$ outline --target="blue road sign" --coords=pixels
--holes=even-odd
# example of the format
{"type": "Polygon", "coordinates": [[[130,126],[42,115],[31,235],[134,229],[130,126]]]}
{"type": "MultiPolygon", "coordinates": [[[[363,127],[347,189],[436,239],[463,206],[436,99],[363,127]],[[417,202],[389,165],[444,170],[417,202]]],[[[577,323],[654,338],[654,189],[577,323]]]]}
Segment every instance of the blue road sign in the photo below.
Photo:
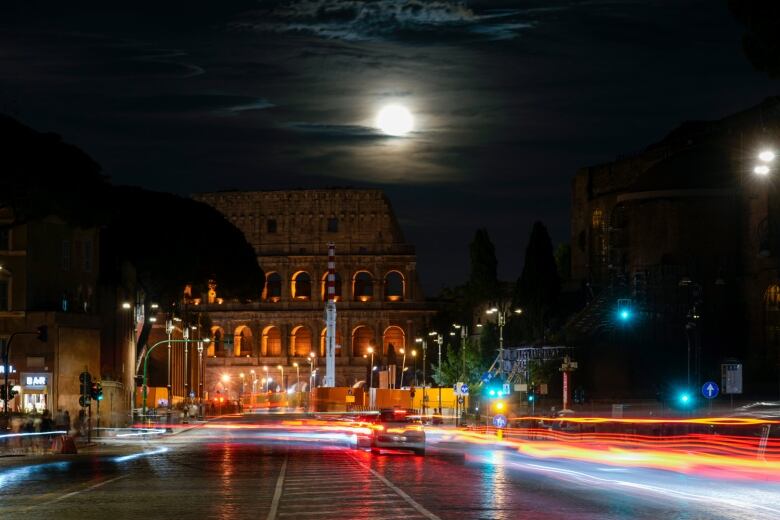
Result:
{"type": "Polygon", "coordinates": [[[504,415],[498,414],[493,417],[493,425],[498,428],[502,428],[506,427],[507,423],[507,419],[504,415]]]}
{"type": "Polygon", "coordinates": [[[718,396],[719,392],[719,386],[714,382],[710,381],[703,384],[701,391],[703,396],[708,399],[712,399],[718,396]]]}
{"type": "Polygon", "coordinates": [[[468,395],[469,391],[469,388],[467,384],[462,384],[460,388],[460,391],[461,395],[468,395]]]}

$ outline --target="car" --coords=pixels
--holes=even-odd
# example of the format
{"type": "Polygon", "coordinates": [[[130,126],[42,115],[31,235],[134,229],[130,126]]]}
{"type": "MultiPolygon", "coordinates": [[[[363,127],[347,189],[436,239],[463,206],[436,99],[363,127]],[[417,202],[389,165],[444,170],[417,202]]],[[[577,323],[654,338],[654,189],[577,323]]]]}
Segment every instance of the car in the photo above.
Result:
{"type": "Polygon", "coordinates": [[[404,409],[393,409],[391,410],[382,410],[379,414],[367,417],[366,422],[370,425],[371,433],[368,439],[368,445],[372,453],[379,454],[382,449],[410,451],[421,456],[425,456],[425,433],[422,422],[418,416],[410,414],[404,409]]]}

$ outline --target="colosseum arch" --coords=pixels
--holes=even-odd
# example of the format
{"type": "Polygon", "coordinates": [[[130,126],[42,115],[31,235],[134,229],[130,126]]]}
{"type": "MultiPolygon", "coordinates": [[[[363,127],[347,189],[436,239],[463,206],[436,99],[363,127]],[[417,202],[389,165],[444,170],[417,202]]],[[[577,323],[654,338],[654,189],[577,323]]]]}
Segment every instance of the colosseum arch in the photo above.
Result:
{"type": "Polygon", "coordinates": [[[266,274],[266,280],[262,295],[262,300],[264,301],[277,302],[281,300],[282,290],[282,278],[280,274],[276,272],[270,272],[266,274]]]}
{"type": "Polygon", "coordinates": [[[246,325],[242,325],[235,328],[233,336],[234,336],[233,355],[237,357],[245,357],[253,355],[253,337],[251,329],[246,325]]]}
{"type": "Polygon", "coordinates": [[[402,273],[396,270],[392,270],[385,275],[384,286],[384,299],[391,302],[402,301],[404,300],[405,292],[405,279],[402,273]]]}
{"type": "MultiPolygon", "coordinates": [[[[340,357],[342,352],[343,342],[343,337],[340,331],[337,329],[336,336],[336,349],[335,353],[336,357],[340,357]]],[[[325,356],[326,328],[323,328],[320,335],[320,340],[319,357],[324,357],[325,356]]]]}
{"type": "Polygon", "coordinates": [[[207,357],[225,357],[224,340],[224,329],[221,327],[216,325],[211,327],[210,334],[210,342],[207,351],[207,357]]]}
{"type": "Polygon", "coordinates": [[[298,325],[292,329],[290,336],[290,355],[294,357],[304,357],[309,355],[313,348],[312,333],[308,326],[302,325],[298,325]]]}
{"type": "Polygon", "coordinates": [[[262,334],[261,355],[267,357],[278,357],[282,356],[282,341],[280,329],[272,324],[264,328],[262,334]]]}
{"type": "Polygon", "coordinates": [[[369,346],[375,346],[374,335],[374,330],[369,326],[363,325],[355,327],[352,333],[352,351],[354,357],[361,357],[369,352],[367,350],[369,346]]]}
{"type": "Polygon", "coordinates": [[[390,326],[384,331],[383,338],[383,354],[387,353],[389,345],[392,344],[396,353],[399,354],[401,348],[405,348],[405,334],[402,328],[398,326],[390,326]]]}
{"type": "Polygon", "coordinates": [[[312,289],[311,276],[305,271],[299,271],[292,275],[291,295],[293,300],[299,300],[306,301],[311,299],[312,293],[312,289]]]}
{"type": "Polygon", "coordinates": [[[356,271],[353,277],[352,286],[353,300],[358,301],[365,302],[373,300],[374,279],[372,274],[366,270],[356,271]]]}
{"type": "MultiPolygon", "coordinates": [[[[335,301],[342,301],[342,281],[339,273],[337,271],[335,274],[335,301]]],[[[322,301],[327,301],[327,277],[328,273],[325,272],[321,280],[321,289],[322,301]]]]}

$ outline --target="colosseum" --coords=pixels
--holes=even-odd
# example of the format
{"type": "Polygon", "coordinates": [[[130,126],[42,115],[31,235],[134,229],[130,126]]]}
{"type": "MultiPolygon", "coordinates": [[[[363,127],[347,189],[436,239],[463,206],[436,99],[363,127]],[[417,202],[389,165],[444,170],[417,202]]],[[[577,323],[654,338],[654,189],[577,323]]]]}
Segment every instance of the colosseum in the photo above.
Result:
{"type": "Polygon", "coordinates": [[[412,344],[415,337],[423,333],[434,311],[425,301],[417,272],[414,247],[406,242],[388,199],[381,190],[345,189],[308,190],[204,193],[193,197],[214,207],[242,231],[257,253],[258,262],[266,274],[265,286],[258,289],[258,301],[249,303],[228,303],[219,299],[219,286],[212,287],[203,306],[213,320],[212,341],[206,362],[204,390],[209,393],[219,390],[235,395],[237,388],[223,388],[221,381],[225,373],[237,382],[240,375],[271,376],[276,383],[284,376],[283,386],[289,388],[298,381],[303,389],[310,376],[309,352],[316,353],[315,377],[318,383],[324,371],[325,322],[324,317],[328,243],[334,243],[336,248],[337,351],[336,386],[352,385],[366,380],[369,346],[374,347],[377,365],[391,344],[396,351],[412,344]]]}

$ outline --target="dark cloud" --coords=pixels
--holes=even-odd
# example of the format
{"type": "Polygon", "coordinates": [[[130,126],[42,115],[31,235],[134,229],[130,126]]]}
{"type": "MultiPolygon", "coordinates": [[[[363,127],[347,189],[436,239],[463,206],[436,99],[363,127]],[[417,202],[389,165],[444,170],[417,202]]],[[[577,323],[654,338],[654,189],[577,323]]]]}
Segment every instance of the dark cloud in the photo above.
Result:
{"type": "Polygon", "coordinates": [[[466,36],[474,38],[483,37],[490,39],[512,39],[522,30],[530,28],[533,24],[522,18],[522,11],[515,9],[476,11],[465,2],[426,0],[317,0],[291,1],[281,1],[263,2],[263,9],[245,16],[233,23],[233,27],[250,29],[261,32],[304,33],[325,38],[352,41],[385,40],[405,41],[418,39],[427,40],[434,38],[441,41],[457,39],[466,36]]]}

